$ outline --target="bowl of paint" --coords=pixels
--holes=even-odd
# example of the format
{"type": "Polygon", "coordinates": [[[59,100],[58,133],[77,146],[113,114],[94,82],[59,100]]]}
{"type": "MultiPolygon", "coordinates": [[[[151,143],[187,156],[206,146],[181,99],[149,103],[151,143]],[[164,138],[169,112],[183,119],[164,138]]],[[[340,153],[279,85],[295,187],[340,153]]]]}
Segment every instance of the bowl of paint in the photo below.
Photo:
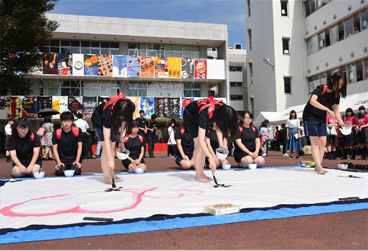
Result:
{"type": "Polygon", "coordinates": [[[222,160],[225,159],[226,159],[226,156],[227,158],[229,152],[225,149],[223,148],[217,148],[216,150],[216,154],[217,158],[222,160]]]}
{"type": "Polygon", "coordinates": [[[302,166],[303,167],[307,166],[307,163],[310,161],[298,161],[298,166],[302,166]]]}
{"type": "Polygon", "coordinates": [[[33,175],[35,179],[39,179],[44,178],[45,174],[45,172],[43,171],[41,172],[33,172],[33,175]]]}
{"type": "Polygon", "coordinates": [[[249,169],[251,170],[255,170],[257,168],[257,164],[248,164],[249,169]]]}
{"type": "Polygon", "coordinates": [[[73,177],[74,175],[75,170],[64,170],[64,173],[65,177],[73,177]]]}
{"type": "Polygon", "coordinates": [[[136,174],[140,174],[144,173],[144,168],[142,167],[136,167],[138,168],[134,168],[134,170],[136,174]]]}
{"type": "Polygon", "coordinates": [[[227,170],[231,169],[231,164],[222,164],[222,169],[227,170]]]}
{"type": "Polygon", "coordinates": [[[338,168],[342,170],[346,170],[348,167],[348,165],[346,164],[338,164],[338,168]]]}
{"type": "Polygon", "coordinates": [[[343,135],[347,136],[347,135],[351,134],[352,129],[353,128],[349,126],[345,126],[340,129],[340,130],[343,135]]]}
{"type": "Polygon", "coordinates": [[[128,155],[129,157],[130,151],[126,149],[117,149],[116,153],[118,158],[122,160],[123,160],[127,159],[128,155]]]}

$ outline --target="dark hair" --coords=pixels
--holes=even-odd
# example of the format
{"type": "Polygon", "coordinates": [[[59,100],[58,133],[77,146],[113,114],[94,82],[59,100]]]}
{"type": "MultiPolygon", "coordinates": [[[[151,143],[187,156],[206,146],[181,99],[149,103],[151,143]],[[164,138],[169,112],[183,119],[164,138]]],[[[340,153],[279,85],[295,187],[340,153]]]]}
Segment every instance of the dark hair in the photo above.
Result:
{"type": "Polygon", "coordinates": [[[157,115],[156,114],[152,114],[151,117],[151,119],[153,119],[157,118],[157,115]]]}
{"type": "Polygon", "coordinates": [[[351,112],[351,117],[355,116],[354,115],[354,113],[352,109],[353,108],[347,108],[346,111],[345,115],[347,116],[345,117],[348,117],[347,113],[350,112],[351,112]]]}
{"type": "Polygon", "coordinates": [[[281,128],[285,128],[285,123],[282,123],[281,126],[281,128]]]}
{"type": "Polygon", "coordinates": [[[300,121],[300,126],[305,122],[301,121],[300,121]]]}
{"type": "Polygon", "coordinates": [[[292,118],[291,114],[294,113],[295,113],[295,119],[297,119],[297,114],[295,110],[291,110],[290,113],[289,119],[293,119],[292,118]]]}
{"type": "Polygon", "coordinates": [[[144,110],[140,110],[139,114],[140,113],[145,113],[144,110]]]}
{"type": "Polygon", "coordinates": [[[74,120],[74,116],[72,112],[68,111],[64,111],[66,112],[61,113],[60,117],[60,121],[64,121],[69,120],[73,121],[74,120]]]}
{"type": "Polygon", "coordinates": [[[331,78],[331,81],[328,82],[328,89],[332,90],[341,94],[342,97],[345,98],[347,94],[347,86],[345,74],[340,71],[338,71],[334,73],[331,78]],[[341,89],[337,89],[339,88],[339,83],[340,79],[342,79],[344,80],[344,84],[342,88],[341,89]]]}
{"type": "Polygon", "coordinates": [[[366,113],[367,115],[367,112],[365,110],[366,110],[364,106],[360,106],[359,109],[360,110],[358,111],[363,110],[365,111],[364,115],[361,115],[360,111],[358,115],[358,117],[359,119],[365,116],[366,113]]]}
{"type": "Polygon", "coordinates": [[[51,123],[51,118],[48,116],[44,118],[44,122],[47,123],[51,123]]]}
{"type": "Polygon", "coordinates": [[[7,122],[11,121],[15,121],[15,119],[13,118],[9,118],[7,121],[7,122]]]}
{"type": "Polygon", "coordinates": [[[265,123],[269,123],[269,120],[265,119],[267,120],[264,120],[265,123]]]}
{"type": "Polygon", "coordinates": [[[78,119],[82,119],[83,118],[83,114],[79,112],[78,112],[76,116],[78,119]]]}
{"type": "Polygon", "coordinates": [[[170,122],[170,127],[172,123],[173,124],[175,125],[173,126],[176,126],[176,122],[175,119],[172,119],[170,122]]]}
{"type": "Polygon", "coordinates": [[[138,121],[134,120],[133,120],[131,128],[129,133],[131,134],[132,133],[132,129],[136,127],[139,127],[139,125],[138,121]]]}
{"type": "MultiPolygon", "coordinates": [[[[253,114],[249,111],[246,111],[242,112],[240,121],[239,122],[239,126],[242,126],[243,124],[243,119],[246,114],[248,114],[251,119],[253,119],[253,114]]],[[[253,122],[251,122],[250,124],[252,127],[253,123],[253,122]]]]}
{"type": "Polygon", "coordinates": [[[121,125],[117,125],[122,115],[122,120],[126,122],[126,134],[127,134],[132,131],[131,130],[133,125],[133,114],[135,111],[135,106],[133,102],[127,99],[122,99],[117,101],[112,111],[111,120],[111,124],[112,126],[111,130],[113,131],[113,135],[114,137],[118,137],[118,127],[121,125]]]}
{"type": "Polygon", "coordinates": [[[261,124],[261,127],[263,127],[267,128],[267,124],[264,120],[261,124]]]}
{"type": "Polygon", "coordinates": [[[233,141],[235,138],[238,132],[237,114],[236,111],[230,106],[224,105],[219,107],[215,108],[213,115],[213,121],[216,122],[216,126],[219,128],[223,135],[223,137],[227,138],[229,142],[233,141]]]}
{"type": "Polygon", "coordinates": [[[280,127],[276,126],[276,130],[277,129],[280,127]]]}
{"type": "Polygon", "coordinates": [[[18,126],[25,128],[29,128],[28,132],[25,138],[26,138],[28,143],[31,143],[30,140],[31,129],[29,120],[25,117],[21,117],[21,118],[15,120],[15,122],[12,128],[12,134],[11,136],[13,141],[16,144],[17,137],[18,139],[19,137],[17,129],[17,125],[18,126]]]}

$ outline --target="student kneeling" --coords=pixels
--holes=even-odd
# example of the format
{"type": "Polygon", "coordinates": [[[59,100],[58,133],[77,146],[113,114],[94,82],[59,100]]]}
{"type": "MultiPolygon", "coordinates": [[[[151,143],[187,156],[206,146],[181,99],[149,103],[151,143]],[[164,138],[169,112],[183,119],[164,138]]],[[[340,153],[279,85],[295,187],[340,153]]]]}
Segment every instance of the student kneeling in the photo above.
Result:
{"type": "Polygon", "coordinates": [[[130,153],[127,159],[121,161],[126,169],[128,169],[128,173],[133,173],[135,168],[139,167],[144,169],[145,172],[147,169],[143,158],[144,152],[144,141],[142,136],[138,134],[138,123],[137,121],[133,121],[133,126],[131,130],[131,134],[126,136],[124,142],[125,148],[130,151],[130,153]]]}
{"type": "Polygon", "coordinates": [[[183,126],[179,128],[175,134],[175,137],[177,145],[177,152],[175,160],[176,164],[178,164],[181,170],[182,169],[187,170],[193,168],[194,168],[193,154],[194,148],[194,143],[193,138],[190,133],[185,130],[185,127],[183,123],[183,126]]]}
{"type": "Polygon", "coordinates": [[[33,177],[33,172],[38,172],[42,166],[42,162],[40,158],[39,159],[40,145],[41,145],[39,136],[35,133],[30,130],[30,123],[27,118],[23,117],[15,121],[12,131],[12,135],[7,139],[7,148],[10,154],[10,157],[13,162],[11,170],[14,177],[22,177],[27,174],[33,177]]]}
{"type": "MultiPolygon", "coordinates": [[[[220,145],[219,143],[215,125],[212,125],[211,127],[206,134],[207,140],[207,146],[209,151],[214,159],[216,164],[216,168],[218,168],[222,165],[225,164],[229,164],[228,160],[226,158],[224,159],[218,159],[215,152],[219,147],[220,145]]],[[[209,161],[207,157],[206,156],[205,162],[207,166],[208,168],[209,166],[209,161]]],[[[225,139],[222,139],[223,145],[225,145],[224,140],[225,139]]]]}
{"type": "Polygon", "coordinates": [[[83,144],[83,141],[81,129],[72,125],[74,116],[71,112],[67,111],[68,112],[63,112],[60,116],[60,121],[63,128],[60,128],[55,131],[53,135],[53,147],[55,158],[57,164],[55,167],[55,176],[64,176],[64,170],[75,170],[74,175],[80,175],[81,173],[82,161],[81,156],[83,144]]]}

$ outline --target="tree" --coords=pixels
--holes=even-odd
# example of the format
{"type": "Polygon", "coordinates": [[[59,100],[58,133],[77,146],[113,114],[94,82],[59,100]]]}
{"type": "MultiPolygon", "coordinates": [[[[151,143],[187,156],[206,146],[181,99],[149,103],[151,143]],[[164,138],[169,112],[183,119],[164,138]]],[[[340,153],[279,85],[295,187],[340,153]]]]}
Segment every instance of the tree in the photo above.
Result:
{"type": "Polygon", "coordinates": [[[30,83],[29,79],[30,75],[36,71],[38,67],[42,70],[43,53],[40,52],[40,48],[47,45],[52,37],[52,32],[58,28],[59,24],[55,21],[48,20],[45,13],[53,9],[58,0],[0,0],[0,95],[6,95],[10,93],[13,95],[30,95],[30,83]]]}

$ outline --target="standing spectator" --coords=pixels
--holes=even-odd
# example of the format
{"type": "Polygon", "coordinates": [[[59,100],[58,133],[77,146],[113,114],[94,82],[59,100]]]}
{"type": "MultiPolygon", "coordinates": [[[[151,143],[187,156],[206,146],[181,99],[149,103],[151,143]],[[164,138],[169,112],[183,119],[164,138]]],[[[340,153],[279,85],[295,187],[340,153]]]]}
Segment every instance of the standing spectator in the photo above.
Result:
{"type": "Polygon", "coordinates": [[[146,143],[147,125],[147,120],[143,117],[145,112],[143,111],[145,110],[140,110],[140,117],[135,120],[138,122],[138,127],[139,129],[138,134],[142,136],[143,137],[144,153],[144,158],[146,158],[146,143]]]}
{"type": "Polygon", "coordinates": [[[174,126],[175,128],[175,119],[173,122],[173,119],[170,123],[170,127],[168,129],[169,138],[168,141],[168,158],[174,158],[175,156],[174,157],[176,150],[175,131],[174,126]]]}
{"type": "Polygon", "coordinates": [[[88,150],[89,132],[86,130],[90,128],[89,127],[88,123],[84,120],[81,118],[83,118],[83,114],[79,112],[78,112],[76,116],[78,119],[75,121],[74,122],[75,126],[81,129],[82,133],[83,144],[82,157],[87,159],[90,158],[90,154],[88,152],[89,148],[88,150]]]}
{"type": "Polygon", "coordinates": [[[268,130],[266,121],[264,121],[263,123],[262,121],[261,127],[259,132],[262,138],[262,146],[261,148],[263,153],[262,155],[263,157],[268,156],[268,148],[269,136],[269,132],[268,130]]]}
{"type": "Polygon", "coordinates": [[[346,113],[346,115],[343,121],[346,126],[348,126],[352,127],[351,132],[349,135],[344,135],[344,149],[345,149],[343,158],[341,159],[347,159],[347,154],[349,147],[350,149],[351,160],[352,159],[356,159],[356,144],[357,144],[355,127],[357,126],[357,122],[354,116],[353,110],[351,108],[347,108],[346,113]]]}
{"type": "Polygon", "coordinates": [[[305,148],[304,148],[307,144],[307,140],[305,136],[304,129],[304,124],[302,120],[300,123],[300,128],[299,126],[300,132],[300,136],[301,136],[300,140],[301,142],[302,150],[301,150],[299,155],[304,156],[306,156],[305,152],[305,148]]]}
{"type": "Polygon", "coordinates": [[[148,142],[149,154],[150,158],[155,158],[154,153],[154,149],[156,136],[157,124],[156,120],[157,116],[156,114],[153,114],[150,121],[148,121],[147,130],[148,130],[147,135],[148,142]]]}
{"type": "MultiPolygon", "coordinates": [[[[45,154],[45,133],[46,131],[43,126],[44,122],[43,122],[37,132],[37,134],[40,138],[40,145],[41,143],[40,150],[40,156],[44,156],[45,154]]],[[[43,159],[43,158],[44,157],[40,158],[43,159]]]]}
{"type": "Polygon", "coordinates": [[[300,122],[298,118],[297,120],[297,115],[294,109],[290,113],[289,120],[288,118],[286,126],[287,130],[287,136],[286,151],[290,151],[290,155],[289,159],[293,159],[293,154],[295,151],[296,155],[296,159],[300,159],[299,154],[299,150],[302,150],[302,147],[300,139],[301,135],[300,134],[300,128],[299,130],[300,122]]]}
{"type": "Polygon", "coordinates": [[[360,106],[359,108],[358,123],[358,128],[357,126],[358,133],[358,137],[362,154],[361,158],[359,158],[359,160],[363,160],[368,158],[368,154],[367,150],[368,146],[368,115],[365,110],[365,108],[364,106],[360,106]]]}
{"type": "Polygon", "coordinates": [[[327,155],[328,159],[337,159],[337,156],[336,149],[339,145],[339,136],[337,132],[338,132],[338,123],[336,118],[329,115],[327,115],[326,119],[326,123],[328,127],[330,130],[331,131],[335,130],[336,134],[334,135],[333,136],[331,132],[329,136],[327,136],[327,155]]]}
{"type": "Polygon", "coordinates": [[[5,148],[6,152],[7,162],[11,162],[11,160],[9,152],[7,148],[7,140],[12,134],[12,127],[14,123],[14,119],[10,118],[12,119],[8,119],[8,122],[4,129],[5,129],[5,137],[6,135],[5,142],[5,148]]]}
{"type": "Polygon", "coordinates": [[[52,139],[52,135],[54,131],[54,124],[51,123],[51,118],[49,117],[45,117],[43,126],[45,130],[45,143],[46,149],[44,157],[45,160],[53,160],[51,152],[52,154],[53,148],[52,150],[53,144],[52,139]]]}
{"type": "Polygon", "coordinates": [[[275,144],[277,152],[278,151],[280,151],[280,146],[279,135],[280,131],[278,126],[276,126],[275,139],[274,137],[275,141],[275,144]]]}
{"type": "Polygon", "coordinates": [[[281,125],[281,129],[279,135],[280,145],[282,146],[282,150],[283,156],[288,156],[288,154],[286,152],[287,135],[287,129],[285,127],[285,123],[284,123],[282,124],[281,125]]]}

